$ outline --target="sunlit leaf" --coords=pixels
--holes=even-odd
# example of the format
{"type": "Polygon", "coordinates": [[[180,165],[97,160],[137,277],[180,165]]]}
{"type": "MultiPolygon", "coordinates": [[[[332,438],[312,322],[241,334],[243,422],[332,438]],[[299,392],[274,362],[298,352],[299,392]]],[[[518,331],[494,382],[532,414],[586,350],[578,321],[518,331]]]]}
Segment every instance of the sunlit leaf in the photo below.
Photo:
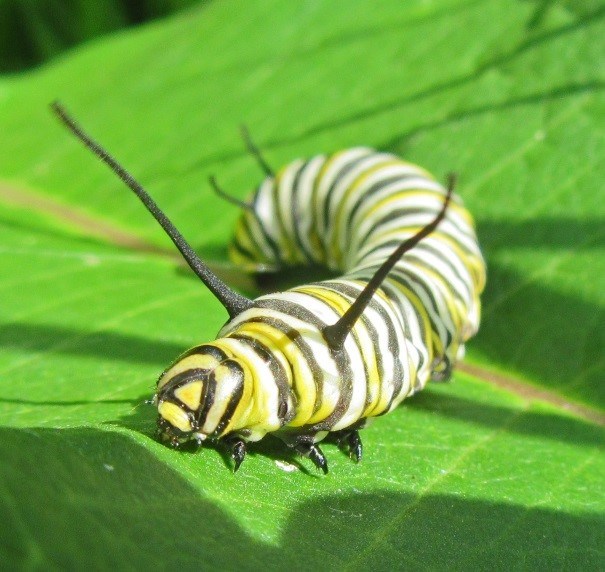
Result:
{"type": "MultiPolygon", "coordinates": [[[[213,568],[251,569],[538,568],[593,569],[605,567],[605,430],[605,195],[605,101],[604,12],[598,1],[530,1],[288,2],[224,0],[85,46],[35,73],[0,80],[0,484],[0,545],[7,568],[213,568]],[[272,165],[361,143],[395,152],[441,176],[454,169],[460,176],[459,191],[475,218],[490,271],[482,326],[452,384],[433,385],[364,431],[365,459],[357,466],[331,445],[325,445],[331,468],[326,478],[270,438],[255,448],[236,476],[223,451],[177,452],[154,442],[155,409],[143,403],[152,393],[157,374],[184,348],[213,338],[227,314],[171,254],[169,241],[132,195],[50,116],[47,104],[57,98],[135,174],[207,259],[225,269],[227,244],[238,209],[211,194],[206,178],[213,173],[228,192],[243,198],[263,176],[239,138],[239,125],[245,122],[272,165]]],[[[251,288],[242,273],[230,270],[230,281],[251,288]]]]}

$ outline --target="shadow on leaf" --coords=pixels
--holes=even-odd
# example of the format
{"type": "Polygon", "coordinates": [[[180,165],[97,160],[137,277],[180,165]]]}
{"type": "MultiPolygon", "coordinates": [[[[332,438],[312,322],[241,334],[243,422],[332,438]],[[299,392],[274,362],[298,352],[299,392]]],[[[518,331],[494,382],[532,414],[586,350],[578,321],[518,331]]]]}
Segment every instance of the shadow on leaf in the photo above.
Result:
{"type": "MultiPolygon", "coordinates": [[[[350,495],[323,495],[296,506],[290,513],[277,543],[260,542],[258,529],[253,537],[233,516],[201,496],[203,492],[182,478],[178,473],[124,435],[85,428],[61,430],[42,429],[0,430],[0,473],[4,491],[0,501],[3,516],[0,531],[4,565],[10,569],[35,560],[40,567],[108,569],[106,568],[267,570],[305,569],[398,569],[402,567],[452,569],[475,568],[555,568],[581,562],[586,569],[598,569],[602,564],[602,547],[605,543],[604,517],[594,514],[567,514],[550,510],[435,494],[421,496],[377,490],[350,495]]],[[[275,509],[260,487],[257,492],[260,505],[256,526],[275,516],[275,509]]],[[[255,494],[256,483],[227,473],[218,478],[241,479],[242,494],[255,494]]],[[[275,479],[287,477],[277,472],[275,479]]]]}
{"type": "Polygon", "coordinates": [[[521,416],[518,409],[495,406],[484,402],[480,403],[472,400],[449,394],[445,395],[436,393],[429,387],[406,401],[410,408],[434,413],[438,416],[457,419],[467,423],[473,423],[483,427],[498,429],[505,427],[507,432],[550,439],[554,441],[566,442],[576,445],[601,446],[603,442],[603,429],[595,425],[574,418],[538,411],[527,410],[521,416]],[[510,420],[514,420],[513,424],[509,424],[510,420]]]}
{"type": "Polygon", "coordinates": [[[152,363],[164,368],[188,348],[178,345],[132,335],[121,334],[116,332],[92,332],[88,333],[65,327],[41,324],[17,323],[11,323],[0,326],[0,347],[10,347],[35,352],[51,352],[79,356],[85,356],[136,363],[152,363]]]}

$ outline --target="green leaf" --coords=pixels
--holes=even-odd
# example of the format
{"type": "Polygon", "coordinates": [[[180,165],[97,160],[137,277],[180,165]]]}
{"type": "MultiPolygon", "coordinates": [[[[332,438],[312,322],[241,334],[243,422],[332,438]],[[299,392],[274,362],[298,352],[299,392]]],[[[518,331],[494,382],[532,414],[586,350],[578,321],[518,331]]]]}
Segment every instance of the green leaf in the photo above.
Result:
{"type": "MultiPolygon", "coordinates": [[[[605,202],[601,184],[605,177],[605,61],[602,56],[605,11],[599,1],[533,1],[287,2],[213,2],[159,23],[91,44],[34,73],[0,80],[0,373],[0,546],[7,568],[209,568],[252,569],[535,568],[596,569],[605,567],[605,456],[603,452],[605,408],[605,202]],[[329,444],[330,474],[325,478],[270,438],[256,446],[236,476],[221,451],[179,452],[154,442],[154,407],[144,405],[159,372],[186,347],[212,339],[227,315],[175,258],[168,240],[122,184],[60,127],[47,108],[58,97],[95,136],[136,175],[204,256],[218,267],[226,267],[225,249],[238,210],[211,194],[206,178],[213,173],[228,192],[243,198],[262,176],[237,135],[244,121],[274,167],[298,157],[363,144],[393,151],[441,176],[454,169],[460,174],[460,192],[476,219],[489,270],[482,328],[450,385],[434,384],[364,431],[364,460],[357,466],[329,444]]],[[[232,282],[247,286],[244,274],[231,270],[232,282]]]]}

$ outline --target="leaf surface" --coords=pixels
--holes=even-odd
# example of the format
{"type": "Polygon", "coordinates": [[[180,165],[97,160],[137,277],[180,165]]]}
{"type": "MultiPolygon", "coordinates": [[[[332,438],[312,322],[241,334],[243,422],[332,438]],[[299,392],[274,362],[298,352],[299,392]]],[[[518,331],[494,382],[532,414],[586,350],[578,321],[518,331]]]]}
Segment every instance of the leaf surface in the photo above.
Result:
{"type": "Polygon", "coordinates": [[[154,24],[88,44],[36,72],[0,80],[0,373],[0,512],[0,541],[7,564],[27,569],[78,567],[291,568],[360,569],[510,567],[602,568],[605,564],[605,457],[603,453],[605,408],[605,195],[604,11],[598,2],[476,1],[349,3],[268,1],[214,2],[154,24]],[[331,473],[325,478],[270,438],[255,448],[236,476],[221,451],[173,452],[154,441],[155,409],[145,405],[159,372],[186,347],[212,339],[227,317],[223,309],[181,266],[160,230],[122,185],[59,126],[47,107],[57,97],[143,183],[199,251],[235,284],[251,291],[249,278],[228,266],[225,250],[238,210],[212,194],[206,180],[213,173],[228,192],[243,199],[263,176],[237,136],[244,121],[273,167],[302,156],[363,144],[395,152],[441,176],[452,169],[460,173],[460,193],[476,219],[489,270],[482,328],[450,385],[433,385],[363,431],[365,454],[359,466],[326,444],[331,473]]]}

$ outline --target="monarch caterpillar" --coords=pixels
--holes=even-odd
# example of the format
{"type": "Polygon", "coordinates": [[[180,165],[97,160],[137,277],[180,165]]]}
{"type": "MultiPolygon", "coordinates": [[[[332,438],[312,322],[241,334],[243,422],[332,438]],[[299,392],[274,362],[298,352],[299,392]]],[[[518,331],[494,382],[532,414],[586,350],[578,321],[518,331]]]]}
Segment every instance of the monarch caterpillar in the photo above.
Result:
{"type": "Polygon", "coordinates": [[[389,412],[408,396],[423,388],[429,379],[445,380],[463,351],[464,343],[479,329],[480,296],[485,280],[485,269],[470,215],[453,193],[454,177],[450,176],[447,191],[424,170],[387,153],[361,147],[293,162],[274,174],[245,132],[245,141],[267,175],[247,204],[225,195],[212,177],[211,182],[217,192],[243,208],[230,249],[231,257],[238,263],[282,266],[315,262],[345,273],[342,277],[301,286],[251,300],[233,291],[204,264],[139,183],[99,145],[87,135],[57,102],[51,106],[61,121],[135,193],[168,234],[195,273],[225,307],[230,318],[214,341],[188,350],[160,375],[152,402],[158,407],[158,439],[176,447],[185,442],[219,441],[229,446],[236,472],[246,455],[246,445],[272,432],[327,474],[327,461],[318,444],[330,432],[358,462],[363,454],[359,431],[369,419],[389,412]]]}

